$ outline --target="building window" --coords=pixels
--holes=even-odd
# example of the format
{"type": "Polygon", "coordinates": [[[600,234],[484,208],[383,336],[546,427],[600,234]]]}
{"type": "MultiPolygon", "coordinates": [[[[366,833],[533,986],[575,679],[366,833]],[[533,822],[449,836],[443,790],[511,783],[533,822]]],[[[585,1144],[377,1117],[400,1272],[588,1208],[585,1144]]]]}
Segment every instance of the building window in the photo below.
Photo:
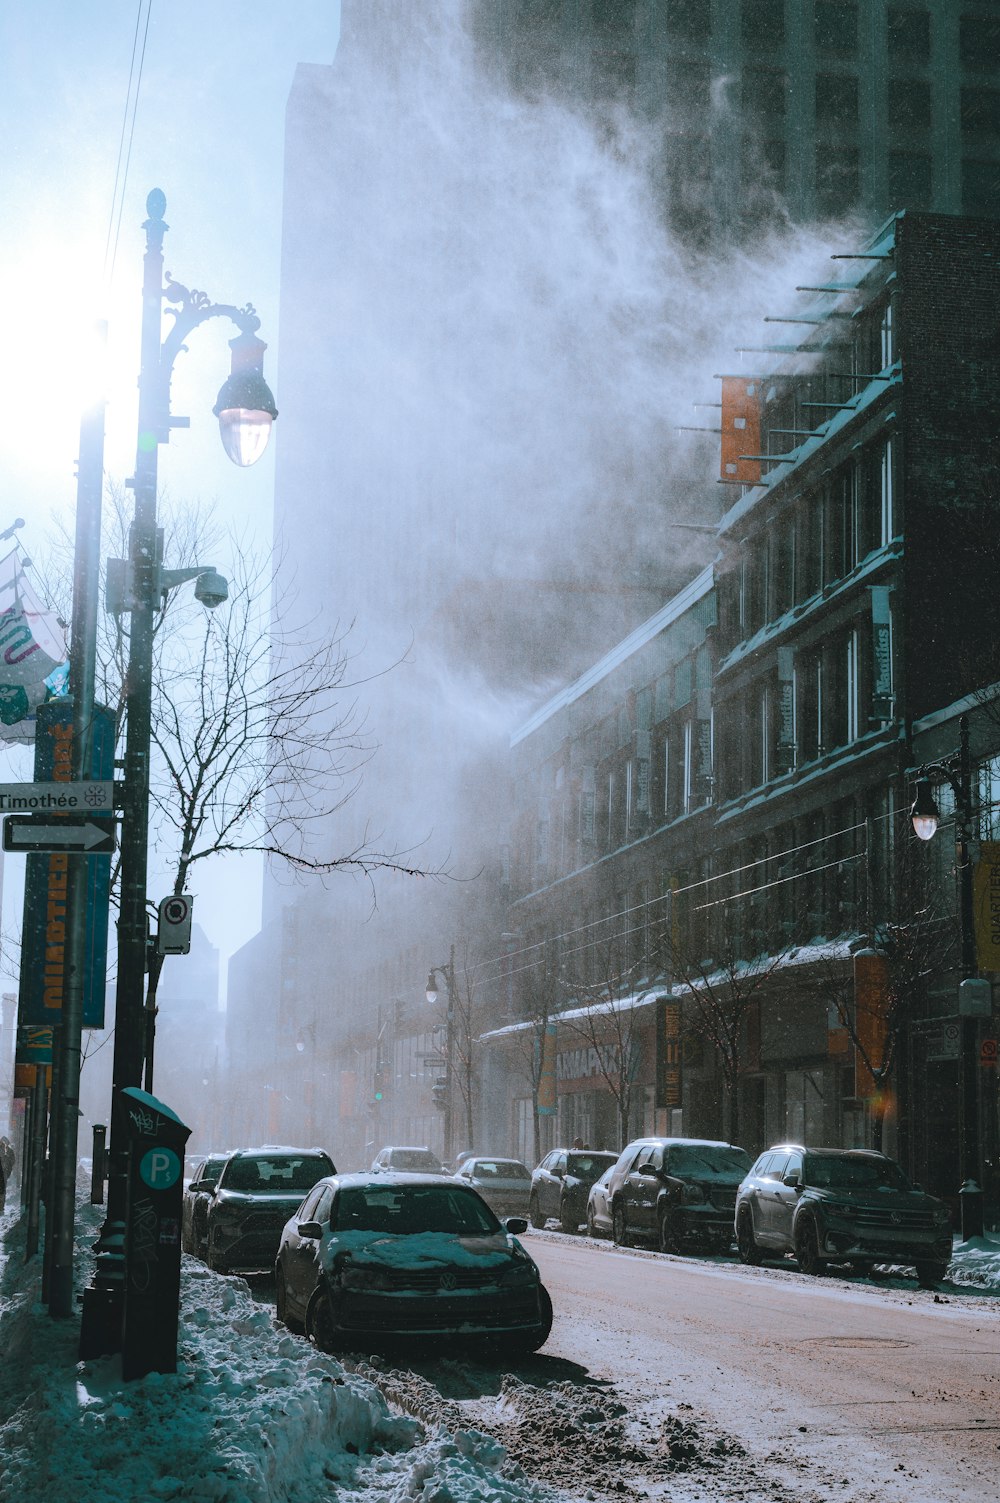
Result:
{"type": "Polygon", "coordinates": [[[960,17],[959,54],[962,67],[971,70],[997,70],[1000,66],[1000,19],[984,16],[964,15],[960,17]]]}
{"type": "Polygon", "coordinates": [[[879,471],[880,479],[880,546],[884,548],[890,544],[896,534],[896,523],[894,501],[894,442],[889,438],[881,448],[879,471]]]}
{"type": "Polygon", "coordinates": [[[816,150],[816,197],[818,210],[821,215],[834,218],[846,214],[857,204],[860,188],[860,155],[858,149],[831,142],[818,142],[816,150]]]}
{"type": "Polygon", "coordinates": [[[932,157],[928,154],[906,151],[888,152],[887,166],[888,205],[894,210],[905,208],[926,208],[932,204],[932,157]]]}
{"type": "Polygon", "coordinates": [[[894,299],[890,297],[883,309],[879,327],[880,349],[880,371],[884,371],[894,363],[897,357],[894,309],[894,299]]]}
{"type": "Polygon", "coordinates": [[[769,120],[780,119],[785,115],[788,90],[788,76],[784,71],[754,67],[743,69],[742,88],[742,102],[744,115],[769,120]]]}
{"type": "Polygon", "coordinates": [[[824,502],[820,492],[804,498],[799,519],[799,531],[800,543],[796,551],[797,584],[796,589],[796,602],[801,603],[815,595],[821,590],[823,581],[824,527],[824,502]]]}
{"type": "Polygon", "coordinates": [[[960,98],[960,113],[962,135],[997,136],[1000,132],[1000,89],[979,85],[962,87],[960,98]]]}
{"type": "Polygon", "coordinates": [[[924,132],[931,128],[931,85],[924,80],[902,79],[889,79],[887,94],[887,119],[889,128],[906,133],[913,131],[924,132]]]}
{"type": "Polygon", "coordinates": [[[849,0],[815,0],[814,13],[815,39],[817,52],[832,55],[848,56],[856,52],[858,37],[858,20],[857,5],[849,0]]]}
{"type": "Polygon", "coordinates": [[[796,671],[796,683],[799,699],[796,715],[797,737],[803,763],[812,761],[823,754],[824,684],[822,651],[818,649],[804,655],[796,671]]]}
{"type": "Polygon", "coordinates": [[[662,748],[662,811],[664,818],[671,818],[671,771],[670,740],[669,736],[664,736],[662,748]]]}
{"type": "Polygon", "coordinates": [[[926,11],[894,8],[890,6],[887,16],[887,49],[890,60],[905,63],[926,64],[930,57],[930,17],[926,11]]]}
{"type": "Polygon", "coordinates": [[[783,46],[785,37],[784,0],[741,0],[741,34],[744,47],[760,50],[768,50],[773,47],[783,46]]]}
{"type": "Polygon", "coordinates": [[[859,639],[857,631],[852,631],[847,638],[845,649],[845,692],[846,742],[850,743],[856,740],[860,734],[859,721],[860,688],[859,681],[860,662],[859,657],[859,639]]]}
{"type": "Polygon", "coordinates": [[[817,126],[838,130],[856,127],[859,107],[858,82],[856,77],[844,74],[817,74],[815,82],[815,111],[817,126]]]}
{"type": "Polygon", "coordinates": [[[772,557],[769,565],[772,587],[772,616],[781,616],[794,605],[796,554],[796,529],[794,512],[787,511],[784,515],[776,520],[769,530],[772,557]]]}
{"type": "Polygon", "coordinates": [[[962,213],[971,216],[995,216],[1000,195],[1000,163],[993,161],[964,159],[962,163],[962,213]]]}
{"type": "Polygon", "coordinates": [[[666,32],[672,36],[683,37],[691,41],[702,42],[708,40],[711,34],[711,0],[667,0],[665,22],[666,32]]]}
{"type": "Polygon", "coordinates": [[[684,721],[683,732],[683,756],[681,798],[681,812],[685,814],[689,813],[692,807],[692,800],[694,777],[694,725],[692,719],[684,721]]]}

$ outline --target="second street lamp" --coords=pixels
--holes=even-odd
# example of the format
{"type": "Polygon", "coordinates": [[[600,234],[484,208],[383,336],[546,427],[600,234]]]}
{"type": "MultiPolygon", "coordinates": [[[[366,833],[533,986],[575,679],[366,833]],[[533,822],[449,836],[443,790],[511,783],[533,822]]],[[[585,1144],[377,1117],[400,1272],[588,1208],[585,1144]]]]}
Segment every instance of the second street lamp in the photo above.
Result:
{"type": "Polygon", "coordinates": [[[991,1011],[991,984],[977,978],[972,852],[972,772],[968,715],[960,716],[960,744],[956,753],[912,770],[917,792],[909,814],[916,836],[928,842],[937,831],[940,815],[931,790],[933,781],[948,783],[954,795],[956,823],[956,862],[958,871],[961,975],[958,991],[959,1031],[959,1107],[961,1235],[964,1241],[983,1234],[984,1214],[980,1159],[978,1053],[978,1017],[991,1011]]]}
{"type": "Polygon", "coordinates": [[[454,946],[451,946],[448,964],[431,968],[427,979],[425,995],[429,1003],[434,1004],[438,999],[437,977],[443,975],[446,989],[446,1024],[445,1069],[443,1097],[443,1160],[447,1166],[453,1158],[453,1090],[455,1007],[456,996],[454,962],[454,946]]]}
{"type": "MultiPolygon", "coordinates": [[[[113,1076],[115,1087],[140,1086],[146,1049],[144,991],[147,954],[147,867],[154,627],[164,592],[181,579],[162,568],[162,534],[157,525],[158,446],[168,441],[172,428],[188,426],[188,419],[170,415],[170,384],[174,363],[193,329],[216,317],[227,318],[240,332],[231,342],[232,370],[214,407],[227,453],[241,467],[256,462],[265,447],[277,410],[263,377],[264,342],[256,336],[260,322],[253,307],[212,303],[206,294],[163,276],[163,238],[166,231],[164,194],[156,188],[147,196],[146,211],[138,426],[135,473],[128,483],[136,497],[120,605],[131,617],[126,688],[127,720],[124,764],[115,1038],[113,1076]],[[173,318],[173,327],[163,336],[164,310],[173,318]]],[[[119,1312],[114,1301],[124,1293],[124,1225],[127,1199],[126,1146],[111,1135],[107,1217],[100,1242],[98,1280],[113,1294],[111,1328],[119,1312]]],[[[181,574],[201,576],[202,586],[195,594],[211,609],[225,598],[224,581],[207,567],[181,574]]]]}

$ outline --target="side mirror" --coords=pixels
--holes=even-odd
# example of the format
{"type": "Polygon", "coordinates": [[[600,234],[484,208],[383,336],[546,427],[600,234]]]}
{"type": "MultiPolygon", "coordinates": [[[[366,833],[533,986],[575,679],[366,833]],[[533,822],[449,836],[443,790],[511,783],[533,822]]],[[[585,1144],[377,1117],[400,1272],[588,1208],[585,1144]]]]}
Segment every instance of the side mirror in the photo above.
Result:
{"type": "Polygon", "coordinates": [[[217,1184],[217,1180],[205,1179],[193,1183],[189,1188],[194,1191],[212,1193],[216,1188],[217,1184]]]}
{"type": "Polygon", "coordinates": [[[528,1228],[528,1221],[524,1217],[506,1217],[503,1223],[505,1230],[510,1233],[516,1235],[522,1234],[526,1232],[528,1228]]]}
{"type": "Polygon", "coordinates": [[[794,1171],[785,1175],[782,1182],[785,1186],[796,1189],[802,1189],[800,1175],[798,1171],[794,1171]]]}
{"type": "Polygon", "coordinates": [[[299,1236],[308,1239],[320,1239],[322,1235],[322,1225],[317,1221],[306,1221],[298,1224],[297,1229],[299,1236]]]}

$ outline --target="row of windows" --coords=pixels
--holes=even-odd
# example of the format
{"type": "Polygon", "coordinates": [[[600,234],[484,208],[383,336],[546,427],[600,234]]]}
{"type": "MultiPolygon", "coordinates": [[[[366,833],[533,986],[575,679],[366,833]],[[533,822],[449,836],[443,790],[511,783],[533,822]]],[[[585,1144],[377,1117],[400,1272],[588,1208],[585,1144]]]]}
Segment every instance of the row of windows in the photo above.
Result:
{"type": "Polygon", "coordinates": [[[889,440],[866,451],[860,460],[844,464],[819,491],[801,500],[741,547],[735,568],[720,581],[720,622],[725,643],[741,641],[851,573],[868,555],[889,545],[897,533],[899,521],[894,478],[894,444],[889,440]]]}
{"type": "Polygon", "coordinates": [[[721,801],[737,797],[852,742],[891,717],[893,694],[892,619],[887,604],[880,621],[853,626],[813,649],[787,655],[756,687],[718,710],[718,790],[721,801]]]}
{"type": "MultiPolygon", "coordinates": [[[[838,74],[817,74],[814,86],[814,109],[816,122],[823,127],[833,126],[850,132],[857,128],[860,112],[859,80],[856,75],[838,74]]],[[[932,123],[932,102],[931,83],[921,79],[892,78],[888,80],[885,98],[885,122],[891,129],[928,131],[932,123]]],[[[746,69],[743,74],[742,99],[744,111],[762,120],[777,120],[785,116],[789,94],[789,77],[785,72],[771,69],[746,69]]],[[[959,119],[962,133],[967,135],[996,134],[1000,131],[1000,89],[984,85],[962,86],[959,98],[959,119]]],[[[709,80],[706,73],[703,81],[688,68],[683,87],[688,102],[702,91],[695,87],[700,83],[704,92],[704,105],[708,103],[709,80]]]]}

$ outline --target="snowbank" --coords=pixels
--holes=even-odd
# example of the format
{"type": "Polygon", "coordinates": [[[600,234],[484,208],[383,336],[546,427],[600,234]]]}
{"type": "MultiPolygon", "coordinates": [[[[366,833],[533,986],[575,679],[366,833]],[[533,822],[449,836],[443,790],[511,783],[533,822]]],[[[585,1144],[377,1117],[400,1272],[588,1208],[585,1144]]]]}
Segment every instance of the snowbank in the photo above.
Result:
{"type": "MultiPolygon", "coordinates": [[[[427,1433],[417,1420],[392,1414],[380,1390],[289,1332],[255,1301],[243,1279],[215,1276],[192,1258],[183,1258],[177,1373],[123,1383],[118,1357],[78,1362],[78,1320],[53,1321],[40,1303],[40,1258],[25,1264],[23,1223],[10,1211],[0,1219],[0,1352],[0,1497],[48,1503],[131,1503],[198,1498],[199,1503],[320,1503],[367,1498],[445,1503],[516,1503],[553,1497],[550,1491],[498,1473],[507,1456],[500,1446],[474,1431],[427,1433]]],[[[103,1217],[102,1208],[84,1205],[78,1211],[78,1268],[85,1283],[92,1263],[88,1251],[103,1217]]]]}

